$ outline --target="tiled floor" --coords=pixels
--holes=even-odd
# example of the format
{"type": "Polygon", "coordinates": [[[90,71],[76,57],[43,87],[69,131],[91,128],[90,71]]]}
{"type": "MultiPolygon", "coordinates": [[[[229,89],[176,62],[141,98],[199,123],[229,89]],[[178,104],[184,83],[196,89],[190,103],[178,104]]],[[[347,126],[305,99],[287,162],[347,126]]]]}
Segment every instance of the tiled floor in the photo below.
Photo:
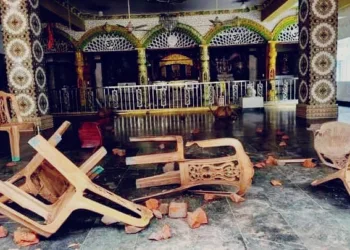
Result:
{"type": "MultiPolygon", "coordinates": [[[[125,235],[123,226],[103,226],[98,216],[82,211],[75,212],[58,232],[49,239],[41,238],[40,244],[27,249],[68,249],[69,244],[78,243],[81,249],[103,250],[112,249],[199,249],[203,250],[220,249],[333,249],[341,250],[350,249],[350,199],[341,182],[333,181],[317,187],[310,187],[311,181],[335,171],[327,167],[319,166],[313,169],[307,169],[297,165],[289,165],[256,169],[252,187],[247,194],[245,203],[236,204],[226,199],[222,199],[207,203],[199,196],[194,196],[187,193],[167,198],[163,200],[184,200],[189,203],[190,211],[202,205],[209,217],[209,224],[198,229],[193,230],[189,228],[184,220],[167,218],[160,220],[153,219],[148,228],[140,233],[133,235],[125,235]],[[174,236],[167,241],[155,242],[147,239],[152,232],[160,228],[165,224],[169,224],[174,236]],[[280,179],[284,184],[280,187],[273,187],[270,183],[270,179],[280,179]]],[[[128,155],[159,151],[157,144],[131,144],[126,140],[130,136],[181,134],[186,140],[228,137],[235,137],[242,141],[253,162],[264,159],[268,153],[272,152],[281,157],[316,157],[312,144],[312,135],[307,129],[304,121],[296,119],[294,111],[280,111],[273,110],[264,112],[244,112],[234,124],[219,124],[214,122],[211,114],[190,114],[183,119],[178,116],[156,116],[117,118],[105,137],[105,145],[109,151],[114,147],[126,147],[128,155]],[[275,129],[280,129],[290,136],[287,147],[282,150],[278,145],[281,139],[275,135],[275,129]],[[255,130],[258,126],[263,127],[265,132],[261,135],[256,135],[255,130]],[[199,127],[200,133],[193,138],[190,131],[199,127]]],[[[97,183],[118,194],[129,199],[162,189],[135,190],[135,179],[161,172],[162,166],[126,167],[123,161],[109,153],[102,162],[105,171],[96,179],[97,183]]],[[[90,150],[79,150],[75,131],[70,129],[64,137],[59,148],[78,165],[90,155],[90,150]]],[[[0,160],[0,179],[5,180],[28,162],[34,152],[25,142],[33,135],[27,134],[22,137],[22,162],[15,168],[4,167],[9,158],[4,156],[0,160]]],[[[188,149],[187,154],[191,155],[211,157],[222,154],[223,150],[208,150],[188,149]]],[[[0,240],[0,249],[16,249],[11,236],[0,240]]],[[[0,223],[9,229],[11,235],[18,225],[1,216],[0,223]]],[[[350,109],[341,107],[339,120],[350,123],[350,109]]]]}

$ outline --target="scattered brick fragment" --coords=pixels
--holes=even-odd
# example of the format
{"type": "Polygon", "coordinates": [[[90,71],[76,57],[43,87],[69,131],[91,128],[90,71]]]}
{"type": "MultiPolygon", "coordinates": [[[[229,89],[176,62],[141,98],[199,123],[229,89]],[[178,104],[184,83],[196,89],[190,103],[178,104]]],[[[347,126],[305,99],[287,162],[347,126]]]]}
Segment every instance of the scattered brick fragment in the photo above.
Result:
{"type": "Polygon", "coordinates": [[[8,231],[4,226],[0,226],[0,238],[4,238],[8,236],[8,231]]]}
{"type": "Polygon", "coordinates": [[[279,146],[282,147],[287,146],[286,142],[284,141],[283,141],[279,143],[279,146]]]}
{"type": "Polygon", "coordinates": [[[143,228],[137,227],[130,225],[125,225],[125,232],[128,234],[134,234],[139,232],[145,229],[143,228]]]}
{"type": "Polygon", "coordinates": [[[313,160],[314,159],[306,159],[303,163],[302,165],[307,168],[313,168],[317,165],[316,164],[313,160]]]}
{"type": "Polygon", "coordinates": [[[266,163],[264,162],[257,162],[259,163],[256,163],[255,162],[254,167],[258,168],[262,168],[266,167],[266,163]]]}
{"type": "Polygon", "coordinates": [[[147,208],[151,210],[158,209],[159,205],[159,201],[156,199],[150,199],[146,201],[145,204],[147,208]]]}
{"type": "Polygon", "coordinates": [[[114,148],[112,151],[114,155],[119,155],[117,156],[124,157],[126,155],[126,151],[124,149],[114,148]]]}
{"type": "Polygon", "coordinates": [[[148,239],[153,240],[160,241],[158,240],[163,240],[171,238],[172,234],[171,236],[171,230],[169,226],[168,225],[164,225],[162,229],[160,231],[152,233],[149,237],[148,239]]]}
{"type": "Polygon", "coordinates": [[[271,156],[268,156],[267,160],[265,162],[267,166],[273,166],[277,165],[277,159],[270,155],[271,156]]]}
{"type": "Polygon", "coordinates": [[[233,194],[229,194],[231,195],[229,196],[232,201],[236,203],[239,203],[245,201],[245,199],[241,196],[235,193],[231,193],[233,194]]]}
{"type": "Polygon", "coordinates": [[[202,224],[207,224],[208,222],[207,214],[205,212],[202,208],[198,208],[193,212],[188,212],[187,215],[187,222],[191,229],[199,228],[202,224]]]}
{"type": "Polygon", "coordinates": [[[37,244],[39,243],[39,239],[37,235],[37,234],[26,228],[18,227],[14,233],[14,242],[19,246],[23,247],[37,244]]]}
{"type": "Polygon", "coordinates": [[[188,204],[184,202],[171,202],[169,206],[169,217],[174,218],[185,218],[187,215],[188,204]]]}
{"type": "Polygon", "coordinates": [[[13,167],[17,165],[17,163],[15,162],[8,162],[6,165],[6,167],[13,167]]]}
{"type": "Polygon", "coordinates": [[[162,214],[159,210],[153,209],[152,211],[155,217],[159,219],[162,219],[163,218],[162,214]]]}
{"type": "Polygon", "coordinates": [[[207,201],[211,201],[216,199],[218,197],[214,194],[213,194],[208,193],[204,194],[204,200],[207,201]]]}
{"type": "Polygon", "coordinates": [[[158,209],[161,213],[163,215],[167,215],[169,212],[169,204],[167,203],[161,203],[158,209]]]}
{"type": "Polygon", "coordinates": [[[271,180],[270,183],[274,186],[282,186],[282,182],[279,180],[271,180]]]}

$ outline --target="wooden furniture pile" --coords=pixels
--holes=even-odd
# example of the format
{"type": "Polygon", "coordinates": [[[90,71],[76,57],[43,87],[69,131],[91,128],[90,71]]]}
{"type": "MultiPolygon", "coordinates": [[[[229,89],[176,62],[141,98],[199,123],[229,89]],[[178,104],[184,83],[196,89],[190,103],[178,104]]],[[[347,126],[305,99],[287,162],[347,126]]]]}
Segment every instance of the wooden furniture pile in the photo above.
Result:
{"type": "Polygon", "coordinates": [[[121,197],[116,195],[93,183],[90,178],[93,178],[100,169],[100,167],[94,168],[97,163],[106,155],[106,150],[102,147],[97,151],[79,168],[74,164],[58,150],[54,147],[61,141],[61,136],[70,124],[65,122],[47,142],[40,134],[29,140],[29,144],[38,152],[25,168],[7,181],[0,181],[0,192],[2,195],[0,199],[0,213],[42,235],[48,237],[56,232],[73,211],[80,209],[84,209],[92,211],[103,216],[102,221],[106,218],[110,221],[116,222],[120,222],[138,227],[145,227],[153,216],[152,211],[143,206],[135,204],[121,197]],[[15,203],[20,206],[43,218],[44,222],[39,222],[31,218],[17,209],[17,210],[9,203],[15,203]],[[113,204],[107,206],[91,198],[91,196],[102,198],[113,204]],[[41,201],[38,196],[47,201],[47,204],[41,201]],[[118,209],[111,208],[117,206],[118,209]]]}
{"type": "Polygon", "coordinates": [[[213,147],[229,146],[234,148],[236,154],[229,156],[210,159],[185,159],[184,152],[183,138],[180,136],[163,136],[159,137],[130,138],[130,142],[164,142],[175,141],[177,145],[176,151],[174,152],[129,157],[125,160],[127,165],[133,165],[176,162],[179,164],[179,170],[169,172],[155,176],[145,178],[137,179],[136,184],[137,188],[141,188],[175,184],[180,184],[180,187],[159,193],[136,199],[133,201],[141,201],[147,199],[183,191],[192,187],[203,185],[227,185],[235,187],[238,195],[244,195],[251,185],[252,180],[254,173],[253,166],[241,143],[237,140],[233,138],[227,138],[198,141],[193,141],[186,143],[186,147],[196,144],[200,147],[206,148],[213,147]]]}
{"type": "Polygon", "coordinates": [[[313,181],[311,185],[316,186],[334,179],[338,178],[342,180],[349,194],[350,194],[350,125],[345,123],[339,122],[328,122],[321,125],[319,129],[314,132],[315,137],[314,140],[314,146],[317,153],[322,163],[327,166],[338,169],[338,171],[323,178],[313,181]]]}
{"type": "Polygon", "coordinates": [[[0,90],[0,131],[4,131],[9,134],[9,138],[11,151],[12,161],[20,161],[20,131],[33,131],[33,123],[28,123],[24,122],[20,114],[20,110],[15,96],[11,94],[6,93],[0,90]],[[11,108],[12,105],[12,110],[11,108]]]}

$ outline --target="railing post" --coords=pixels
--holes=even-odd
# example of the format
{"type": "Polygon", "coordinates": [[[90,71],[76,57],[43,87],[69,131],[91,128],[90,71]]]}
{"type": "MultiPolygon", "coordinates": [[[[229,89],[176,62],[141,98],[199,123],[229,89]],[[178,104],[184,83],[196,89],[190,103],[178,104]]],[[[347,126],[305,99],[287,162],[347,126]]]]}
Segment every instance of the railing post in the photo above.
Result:
{"type": "Polygon", "coordinates": [[[75,54],[75,61],[77,76],[77,87],[79,88],[80,98],[80,105],[84,107],[86,106],[86,84],[84,80],[84,62],[83,55],[82,51],[77,51],[75,54]]]}

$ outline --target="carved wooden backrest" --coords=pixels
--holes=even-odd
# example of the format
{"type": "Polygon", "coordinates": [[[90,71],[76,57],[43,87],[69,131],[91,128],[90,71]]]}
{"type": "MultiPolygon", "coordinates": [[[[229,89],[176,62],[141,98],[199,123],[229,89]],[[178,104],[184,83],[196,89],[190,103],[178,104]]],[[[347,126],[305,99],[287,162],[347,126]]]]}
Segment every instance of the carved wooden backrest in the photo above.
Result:
{"type": "Polygon", "coordinates": [[[342,156],[346,155],[350,153],[350,125],[345,123],[339,122],[329,122],[322,124],[319,130],[315,131],[315,140],[314,142],[316,151],[320,152],[326,156],[342,156]]]}
{"type": "Polygon", "coordinates": [[[6,93],[2,91],[0,91],[0,125],[2,124],[6,124],[14,122],[13,121],[11,114],[11,105],[13,109],[13,111],[17,119],[17,122],[22,122],[22,118],[20,114],[19,108],[17,102],[17,101],[14,95],[6,93]]]}

